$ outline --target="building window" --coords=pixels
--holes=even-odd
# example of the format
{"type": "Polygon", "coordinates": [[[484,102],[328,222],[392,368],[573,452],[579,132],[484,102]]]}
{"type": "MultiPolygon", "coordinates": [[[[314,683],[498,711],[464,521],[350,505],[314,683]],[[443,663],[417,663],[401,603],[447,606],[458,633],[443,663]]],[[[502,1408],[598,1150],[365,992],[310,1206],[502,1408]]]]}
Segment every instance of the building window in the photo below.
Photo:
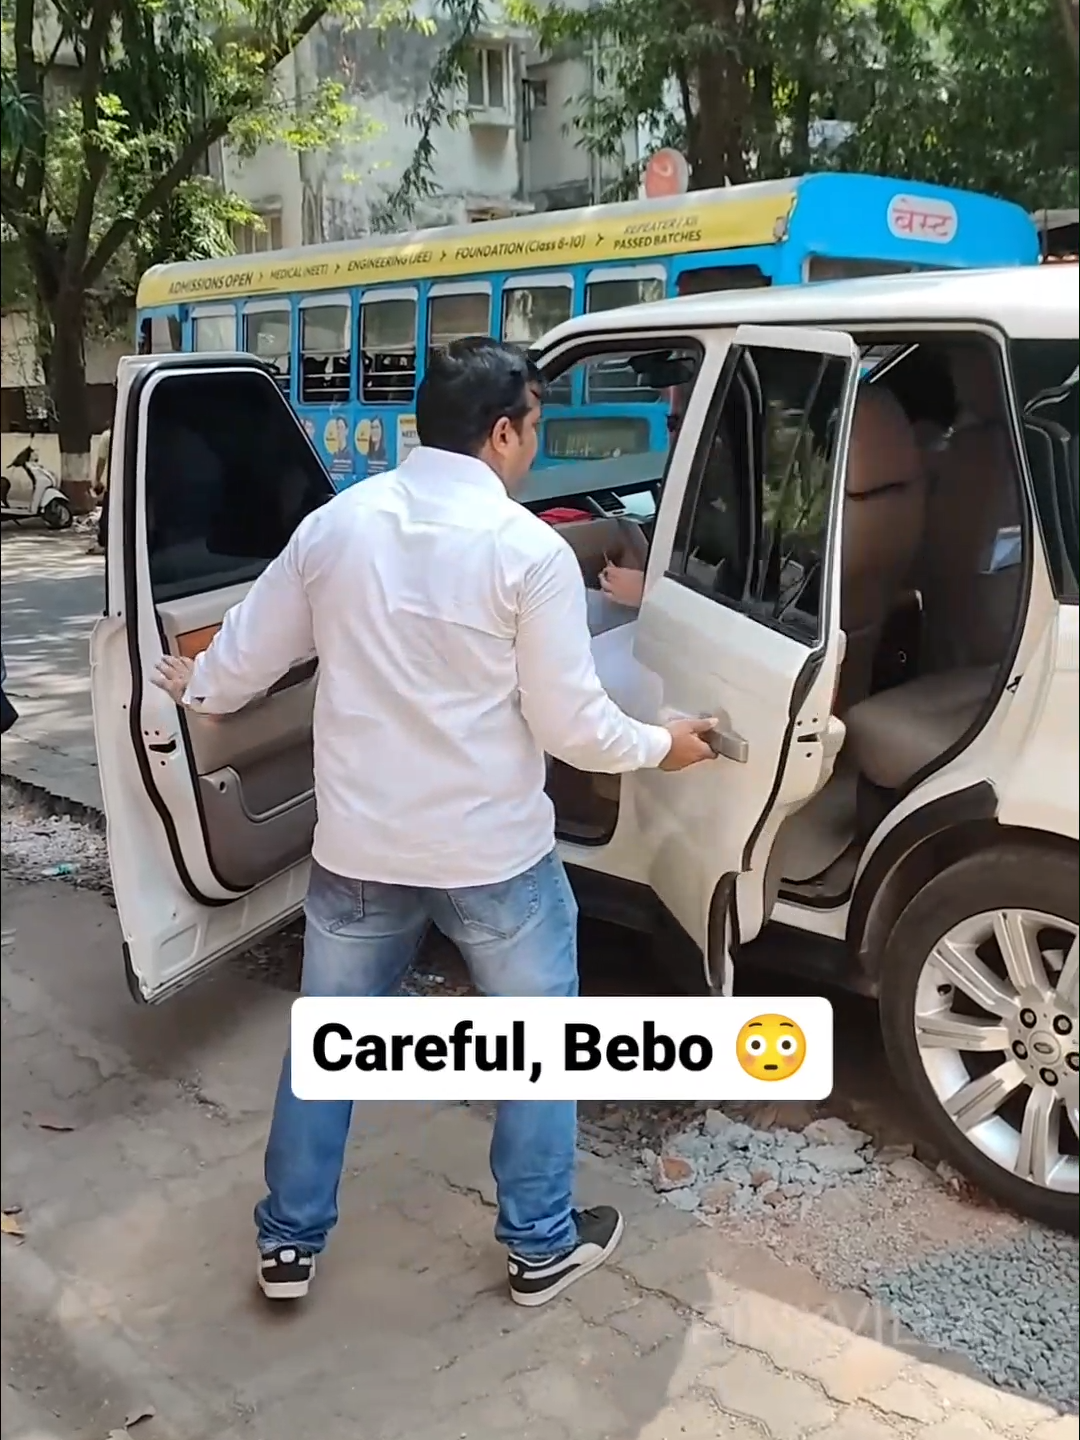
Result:
{"type": "Polygon", "coordinates": [[[273,211],[262,212],[255,211],[259,224],[233,225],[232,232],[233,243],[238,254],[252,254],[283,249],[281,212],[273,211]]]}
{"type": "Polygon", "coordinates": [[[507,112],[509,108],[509,50],[502,46],[478,46],[472,49],[466,63],[466,77],[467,99],[470,110],[507,112]]]}

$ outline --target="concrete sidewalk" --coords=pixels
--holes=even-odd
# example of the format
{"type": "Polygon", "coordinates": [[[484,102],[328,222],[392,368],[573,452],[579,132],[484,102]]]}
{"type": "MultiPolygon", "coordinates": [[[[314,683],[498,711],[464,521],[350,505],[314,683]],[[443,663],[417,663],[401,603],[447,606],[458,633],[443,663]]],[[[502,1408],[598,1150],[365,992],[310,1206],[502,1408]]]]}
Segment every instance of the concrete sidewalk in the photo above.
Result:
{"type": "Polygon", "coordinates": [[[212,980],[157,1011],[136,1008],[124,989],[113,913],[100,897],[57,886],[7,887],[4,894],[3,1199],[25,1234],[3,1238],[4,1368],[11,1401],[4,1409],[3,1440],[105,1440],[129,1418],[154,1410],[129,1431],[135,1440],[406,1440],[915,1440],[1075,1440],[1078,1422],[928,1361],[886,1314],[857,1295],[829,1293],[811,1276],[680,1214],[612,1165],[583,1156],[580,1199],[614,1201],[628,1213],[628,1234],[613,1263],[540,1312],[521,1311],[506,1299],[503,1255],[493,1242],[488,1119],[472,1107],[387,1105],[358,1106],[338,1229],[310,1299],[299,1307],[268,1307],[254,1289],[251,1208],[260,1193],[261,1148],[287,1020],[288,996],[232,974],[212,980]]]}
{"type": "Polygon", "coordinates": [[[7,690],[21,719],[0,742],[0,764],[4,775],[35,786],[65,801],[100,812],[102,806],[93,735],[88,652],[90,632],[104,605],[104,560],[86,554],[92,535],[79,532],[56,534],[33,529],[10,530],[5,526],[2,549],[2,642],[8,673],[7,690]]]}

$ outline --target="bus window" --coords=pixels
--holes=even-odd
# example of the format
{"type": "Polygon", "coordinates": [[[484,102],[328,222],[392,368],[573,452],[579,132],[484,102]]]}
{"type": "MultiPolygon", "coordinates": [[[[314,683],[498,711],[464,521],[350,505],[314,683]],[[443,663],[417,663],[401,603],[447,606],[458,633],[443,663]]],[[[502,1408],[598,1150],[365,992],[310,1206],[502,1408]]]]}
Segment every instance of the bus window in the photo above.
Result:
{"type": "Polygon", "coordinates": [[[139,355],[179,353],[182,349],[182,333],[179,317],[175,315],[156,315],[142,319],[140,327],[138,349],[139,355]]]}
{"type": "Polygon", "coordinates": [[[731,265],[706,267],[685,270],[679,275],[676,285],[678,296],[712,293],[721,291],[770,287],[770,280],[757,265],[731,265]]]}
{"type": "MultiPolygon", "coordinates": [[[[628,402],[626,390],[621,393],[622,405],[612,413],[584,410],[542,417],[541,455],[546,461],[589,461],[610,460],[648,453],[666,454],[674,438],[700,364],[700,355],[691,349],[651,351],[637,349],[611,352],[605,360],[614,374],[627,374],[636,392],[628,402]]],[[[596,362],[586,358],[575,363],[560,380],[585,370],[586,386],[596,362]]]]}
{"type": "Polygon", "coordinates": [[[502,339],[513,344],[529,346],[541,339],[546,332],[571,317],[573,288],[570,275],[524,277],[508,280],[503,290],[502,339]]]}
{"type": "MultiPolygon", "coordinates": [[[[502,301],[502,340],[527,348],[543,337],[546,332],[570,318],[573,308],[573,281],[569,273],[511,278],[505,282],[502,301]]],[[[568,373],[546,386],[545,404],[570,404],[572,399],[571,379],[568,373]]]]}
{"type": "Polygon", "coordinates": [[[453,285],[434,285],[429,292],[428,317],[428,353],[448,346],[456,339],[490,334],[491,321],[491,287],[464,287],[453,285]]]}
{"type": "Polygon", "coordinates": [[[665,277],[663,270],[643,267],[640,271],[635,269],[624,273],[595,271],[590,274],[586,282],[586,312],[591,313],[656,301],[664,299],[665,277]]]}
{"type": "Polygon", "coordinates": [[[201,309],[193,312],[193,351],[198,352],[232,352],[236,350],[236,327],[235,312],[232,306],[212,309],[201,309]]]}
{"type": "Polygon", "coordinates": [[[367,404],[411,404],[416,385],[416,366],[417,294],[412,290],[364,296],[361,307],[362,327],[361,350],[362,367],[361,398],[367,404]]]}
{"type": "Polygon", "coordinates": [[[805,278],[808,283],[837,279],[867,277],[911,273],[939,268],[906,262],[893,262],[878,260],[852,259],[837,259],[811,255],[805,263],[805,278]]]}
{"type": "MultiPolygon", "coordinates": [[[[585,289],[586,311],[592,313],[661,300],[664,296],[666,277],[663,269],[652,266],[625,267],[621,270],[594,270],[587,276],[585,289]]],[[[661,398],[658,392],[642,385],[637,375],[623,359],[606,359],[585,364],[585,401],[590,404],[631,402],[635,404],[655,402],[661,398]]]]}
{"type": "Polygon", "coordinates": [[[273,307],[249,306],[244,313],[244,346],[247,351],[262,360],[274,371],[279,387],[288,395],[290,384],[291,354],[291,311],[288,306],[273,307]]]}
{"type": "Polygon", "coordinates": [[[346,296],[302,305],[300,334],[301,360],[299,402],[309,404],[326,404],[347,402],[350,396],[351,328],[351,304],[346,296]]]}

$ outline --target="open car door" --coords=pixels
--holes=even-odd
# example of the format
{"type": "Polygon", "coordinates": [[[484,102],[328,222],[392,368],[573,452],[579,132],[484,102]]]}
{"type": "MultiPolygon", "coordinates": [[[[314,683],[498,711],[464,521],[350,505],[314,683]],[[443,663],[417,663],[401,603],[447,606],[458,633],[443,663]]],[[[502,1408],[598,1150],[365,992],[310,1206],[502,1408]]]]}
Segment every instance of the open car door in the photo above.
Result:
{"type": "Polygon", "coordinates": [[[634,646],[637,660],[662,682],[663,720],[679,715],[716,715],[715,762],[675,774],[642,771],[630,776],[636,826],[650,886],[675,921],[701,948],[711,989],[730,988],[732,947],[757,935],[767,915],[766,869],[778,826],[826,784],[843,740],[843,726],[831,713],[845,643],[840,624],[840,558],[844,479],[858,368],[858,347],[846,333],[745,325],[711,343],[730,343],[714,385],[702,380],[691,399],[664,486],[634,646]]]}
{"type": "Polygon", "coordinates": [[[303,904],[314,823],[311,725],[316,662],[305,656],[259,701],[230,717],[212,718],[181,711],[151,680],[163,653],[193,657],[208,646],[225,613],[283,548],[299,521],[334,494],[328,475],[270,372],[251,356],[187,355],[121,360],[111,452],[106,611],[91,639],[92,700],[99,771],[107,821],[111,869],[130,989],[138,1000],[157,1001],[191,980],[202,969],[284,921],[303,904]]]}

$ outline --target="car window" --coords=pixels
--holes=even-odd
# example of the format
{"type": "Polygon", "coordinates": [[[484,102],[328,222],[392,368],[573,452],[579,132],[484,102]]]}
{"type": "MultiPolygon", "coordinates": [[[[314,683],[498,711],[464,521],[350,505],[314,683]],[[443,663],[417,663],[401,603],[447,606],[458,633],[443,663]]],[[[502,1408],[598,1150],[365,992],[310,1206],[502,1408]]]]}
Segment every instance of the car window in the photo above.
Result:
{"type": "Polygon", "coordinates": [[[809,644],[820,636],[837,420],[846,382],[847,364],[842,358],[810,352],[735,346],[726,362],[709,422],[704,431],[675,536],[670,574],[722,603],[734,605],[809,644]]]}
{"type": "Polygon", "coordinates": [[[1080,346],[1076,340],[1027,340],[1013,341],[1010,347],[1013,380],[1020,412],[1025,451],[1032,479],[1052,577],[1059,598],[1076,601],[1080,576],[1080,484],[1078,477],[1078,404],[1078,366],[1080,346]]]}
{"type": "MultiPolygon", "coordinates": [[[[591,353],[552,378],[545,377],[544,415],[541,424],[541,448],[544,459],[601,463],[652,453],[666,458],[700,366],[700,349],[694,345],[659,348],[619,347],[591,353]],[[552,389],[578,390],[591,381],[595,388],[599,374],[607,377],[611,387],[603,394],[606,403],[602,411],[584,409],[572,415],[560,414],[557,407],[549,414],[549,399],[552,389]]],[[[597,470],[597,485],[611,486],[610,465],[597,470]]]]}
{"type": "Polygon", "coordinates": [[[162,602],[251,581],[281,552],[300,520],[333,494],[328,477],[292,412],[268,375],[256,369],[197,374],[172,373],[159,379],[150,394],[146,420],[146,515],[148,559],[154,601],[162,602]]]}

